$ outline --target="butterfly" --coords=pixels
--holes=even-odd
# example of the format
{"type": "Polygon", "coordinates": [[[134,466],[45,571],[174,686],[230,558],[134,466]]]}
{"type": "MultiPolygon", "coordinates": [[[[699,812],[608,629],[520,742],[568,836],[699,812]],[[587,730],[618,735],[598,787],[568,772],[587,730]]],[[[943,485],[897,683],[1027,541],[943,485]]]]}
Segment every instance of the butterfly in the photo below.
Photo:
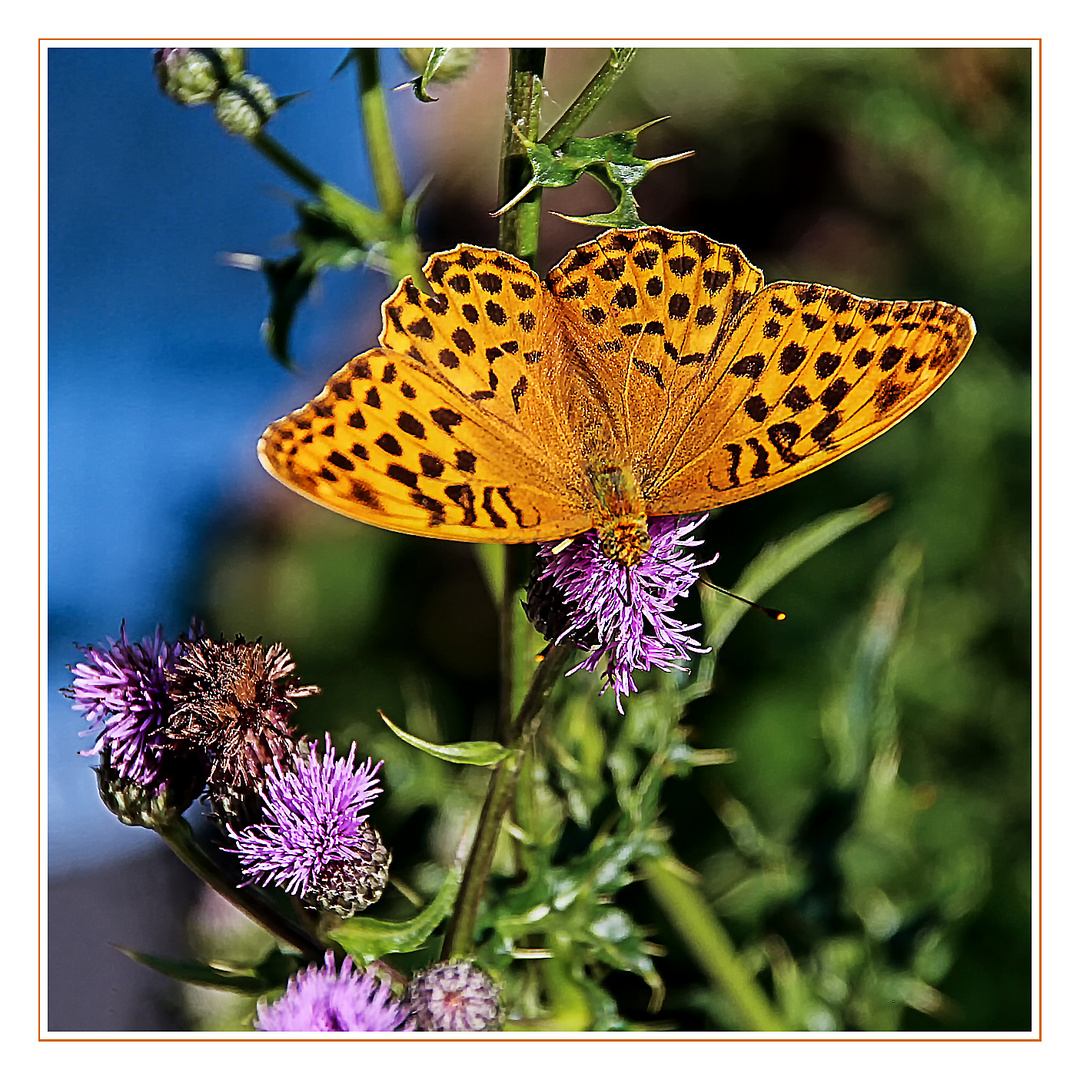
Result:
{"type": "Polygon", "coordinates": [[[878,301],[820,284],[765,281],[740,250],[697,233],[648,228],[612,230],[571,250],[543,279],[510,253],[463,244],[431,257],[423,269],[430,293],[407,278],[383,305],[380,344],[349,361],[311,402],[268,426],[259,443],[259,457],[272,476],[323,507],[388,530],[461,541],[512,543],[559,540],[596,528],[603,554],[629,568],[648,551],[647,518],[702,512],[770,491],[827,465],[889,429],[934,392],[962,360],[976,332],[969,313],[939,301],[878,301]]]}

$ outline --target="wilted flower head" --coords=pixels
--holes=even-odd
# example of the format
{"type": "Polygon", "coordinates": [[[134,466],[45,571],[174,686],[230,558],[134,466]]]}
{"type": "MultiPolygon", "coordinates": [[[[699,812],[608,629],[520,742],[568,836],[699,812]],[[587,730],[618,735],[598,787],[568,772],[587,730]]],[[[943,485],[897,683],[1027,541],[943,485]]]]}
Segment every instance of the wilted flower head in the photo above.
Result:
{"type": "Polygon", "coordinates": [[[168,674],[168,687],[175,706],[168,728],[174,743],[200,745],[211,758],[210,785],[214,799],[224,796],[243,802],[252,800],[269,762],[291,757],[297,742],[288,720],[296,707],[295,700],[319,692],[316,686],[300,686],[289,653],[279,642],[264,650],[258,642],[248,643],[240,635],[232,642],[202,639],[190,645],[168,674]]]}
{"type": "Polygon", "coordinates": [[[567,641],[590,652],[570,673],[581,670],[595,671],[606,656],[602,689],[613,688],[620,713],[623,697],[637,689],[631,673],[656,667],[666,671],[679,669],[690,654],[707,652],[690,633],[701,624],[685,624],[672,615],[676,600],[688,594],[703,568],[716,559],[698,564],[689,550],[702,544],[690,535],[706,518],[695,518],[662,517],[648,520],[651,547],[636,565],[628,567],[603,555],[595,529],[577,537],[569,543],[544,543],[539,546],[539,569],[530,584],[525,610],[539,629],[556,641],[567,641]]]}
{"type": "Polygon", "coordinates": [[[370,973],[359,974],[354,969],[351,957],[345,958],[337,973],[333,951],[327,951],[322,968],[314,964],[291,978],[285,994],[271,1005],[260,1001],[257,1007],[256,1030],[271,1032],[301,1031],[310,1032],[353,1031],[381,1032],[413,1029],[406,1008],[391,997],[389,986],[385,983],[380,984],[370,973]]]}
{"type": "Polygon", "coordinates": [[[370,806],[381,791],[375,775],[382,763],[372,765],[371,759],[354,771],[355,742],[344,760],[337,757],[328,735],[321,761],[315,747],[286,761],[274,760],[261,787],[261,820],[239,831],[228,826],[239,860],[250,881],[281,886],[289,893],[298,894],[311,907],[333,910],[348,918],[380,898],[388,878],[390,855],[362,810],[370,806]]]}
{"type": "Polygon", "coordinates": [[[499,1030],[502,1023],[499,989],[490,977],[470,960],[436,964],[416,974],[406,991],[406,1002],[419,1031],[465,1031],[469,1032],[499,1030]]]}

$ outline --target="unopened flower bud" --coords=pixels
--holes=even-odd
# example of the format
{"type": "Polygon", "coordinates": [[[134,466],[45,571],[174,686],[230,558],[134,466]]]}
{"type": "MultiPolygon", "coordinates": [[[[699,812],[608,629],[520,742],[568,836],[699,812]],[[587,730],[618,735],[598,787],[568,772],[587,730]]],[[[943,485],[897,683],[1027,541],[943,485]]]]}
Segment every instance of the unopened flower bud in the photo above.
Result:
{"type": "Polygon", "coordinates": [[[210,102],[232,79],[242,75],[245,64],[245,50],[241,48],[207,49],[179,48],[162,48],[154,51],[154,72],[164,93],[180,104],[196,105],[210,102]]]}
{"type": "Polygon", "coordinates": [[[229,84],[217,97],[215,109],[217,119],[228,132],[250,138],[256,135],[273,115],[277,108],[277,100],[270,86],[260,78],[249,74],[244,74],[232,80],[229,84]]]}
{"type": "Polygon", "coordinates": [[[100,796],[107,809],[124,825],[156,829],[173,824],[201,793],[206,779],[208,765],[198,754],[189,755],[164,753],[160,763],[160,778],[154,784],[146,784],[121,774],[111,761],[109,747],[102,749],[100,765],[96,769],[100,796]]]}

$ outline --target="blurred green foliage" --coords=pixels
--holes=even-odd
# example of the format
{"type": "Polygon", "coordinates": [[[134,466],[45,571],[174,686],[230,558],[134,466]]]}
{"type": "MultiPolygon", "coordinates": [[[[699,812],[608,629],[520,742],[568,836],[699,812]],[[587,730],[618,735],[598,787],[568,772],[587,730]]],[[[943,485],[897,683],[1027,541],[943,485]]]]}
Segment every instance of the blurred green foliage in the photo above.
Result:
{"type": "MultiPolygon", "coordinates": [[[[1031,1026],[1030,347],[1031,52],[1019,49],[746,49],[643,50],[582,134],[623,129],[669,115],[640,138],[648,158],[695,150],[694,159],[654,172],[636,191],[643,220],[739,244],[769,279],[817,280],[880,298],[943,299],[969,309],[979,330],[968,358],[931,401],[873,444],[795,485],[714,513],[705,537],[721,557],[711,576],[728,585],[764,545],[825,514],[888,492],[893,507],[796,568],[765,599],[788,612],[786,623],[744,617],[716,657],[715,693],[688,703],[679,729],[660,724],[655,711],[669,683],[648,678],[624,721],[583,672],[561,687],[517,813],[534,831],[516,852],[525,875],[498,879],[486,925],[485,958],[499,964],[506,943],[529,941],[552,958],[513,969],[514,994],[564,1020],[696,1030],[746,1026],[639,876],[649,856],[672,854],[700,875],[696,886],[787,1025],[808,1029],[1026,1030],[1031,1026]],[[641,787],[661,815],[636,832],[628,798],[653,761],[666,783],[641,787]],[[734,762],[692,769],[694,749],[731,748],[734,762]],[[592,940],[588,965],[571,943],[592,940]],[[536,916],[563,889],[566,902],[536,916]]],[[[394,853],[393,874],[427,901],[437,892],[484,790],[487,772],[438,760],[399,742],[376,711],[430,743],[497,738],[497,617],[471,547],[394,535],[346,521],[271,486],[263,505],[231,511],[214,529],[201,608],[217,629],[286,642],[304,679],[324,689],[296,714],[304,728],[387,761],[377,824],[394,853]]],[[[429,252],[463,241],[490,243],[495,191],[439,187],[454,161],[435,157],[422,239],[429,252]]],[[[597,50],[551,54],[552,75],[581,86],[595,67],[597,50]]],[[[593,234],[546,216],[541,238],[565,248],[593,234]]],[[[372,915],[408,920],[418,909],[392,887],[372,915]]],[[[550,205],[575,216],[598,209],[577,187],[550,205]]],[[[454,153],[490,156],[492,147],[471,142],[462,127],[454,153]]],[[[421,109],[438,110],[468,89],[469,76],[421,109]]],[[[305,360],[334,371],[344,356],[305,360]]],[[[495,871],[511,872],[509,846],[495,871]]],[[[530,553],[517,552],[522,583],[530,553]]]]}

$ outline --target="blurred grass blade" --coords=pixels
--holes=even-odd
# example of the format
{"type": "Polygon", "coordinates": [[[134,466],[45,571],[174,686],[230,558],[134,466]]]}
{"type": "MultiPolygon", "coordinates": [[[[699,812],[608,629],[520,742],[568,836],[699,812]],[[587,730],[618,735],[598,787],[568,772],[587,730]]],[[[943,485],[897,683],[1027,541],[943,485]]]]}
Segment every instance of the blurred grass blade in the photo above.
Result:
{"type": "Polygon", "coordinates": [[[121,952],[140,963],[171,978],[193,985],[248,995],[258,995],[283,986],[298,967],[299,959],[274,950],[256,967],[228,965],[224,963],[206,964],[196,962],[171,960],[117,946],[121,952]]]}
{"type": "Polygon", "coordinates": [[[702,894],[695,876],[679,863],[670,852],[660,856],[650,856],[640,861],[642,875],[652,895],[684,942],[691,956],[706,974],[716,990],[739,1016],[747,1031],[785,1031],[787,1026],[768,998],[738,957],[735,947],[702,894]]]}
{"type": "MultiPolygon", "coordinates": [[[[871,520],[889,507],[888,496],[878,496],[858,506],[825,515],[809,525],[794,531],[782,540],[768,544],[746,567],[730,591],[755,602],[789,573],[815,554],[854,528],[871,520]]],[[[743,603],[724,594],[702,587],[701,594],[703,621],[706,632],[705,642],[712,650],[700,660],[696,679],[684,691],[682,697],[684,702],[709,693],[718,651],[738,622],[750,609],[743,603]]]]}
{"type": "Polygon", "coordinates": [[[892,683],[892,668],[910,591],[922,564],[922,550],[912,543],[900,543],[886,562],[873,597],[863,620],[848,675],[836,692],[822,719],[823,734],[831,754],[836,783],[842,788],[861,786],[873,755],[896,737],[896,722],[892,683]]]}

